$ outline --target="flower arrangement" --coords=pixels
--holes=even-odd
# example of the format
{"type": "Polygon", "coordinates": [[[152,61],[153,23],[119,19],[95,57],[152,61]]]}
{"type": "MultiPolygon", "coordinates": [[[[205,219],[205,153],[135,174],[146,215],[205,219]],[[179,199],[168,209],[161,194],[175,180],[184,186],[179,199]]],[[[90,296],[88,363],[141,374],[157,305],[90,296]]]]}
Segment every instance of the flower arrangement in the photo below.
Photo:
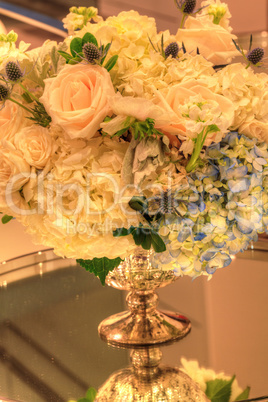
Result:
{"type": "Polygon", "coordinates": [[[261,66],[264,49],[256,48],[247,52],[239,47],[229,25],[230,14],[227,5],[218,0],[206,0],[196,11],[196,1],[176,0],[175,4],[182,13],[181,25],[174,36],[167,30],[158,34],[154,19],[131,11],[103,20],[94,7],[72,7],[64,22],[70,34],[62,43],[47,41],[39,49],[29,50],[23,41],[16,47],[17,35],[13,32],[0,36],[0,209],[5,223],[14,216],[24,225],[35,241],[54,248],[56,253],[64,257],[75,258],[88,269],[98,275],[103,272],[102,279],[138,246],[155,249],[154,263],[175,271],[177,275],[211,275],[216,269],[230,265],[232,255],[246,249],[268,225],[268,74],[254,72],[253,66],[261,66]],[[231,63],[232,59],[242,53],[243,63],[231,63]]]}

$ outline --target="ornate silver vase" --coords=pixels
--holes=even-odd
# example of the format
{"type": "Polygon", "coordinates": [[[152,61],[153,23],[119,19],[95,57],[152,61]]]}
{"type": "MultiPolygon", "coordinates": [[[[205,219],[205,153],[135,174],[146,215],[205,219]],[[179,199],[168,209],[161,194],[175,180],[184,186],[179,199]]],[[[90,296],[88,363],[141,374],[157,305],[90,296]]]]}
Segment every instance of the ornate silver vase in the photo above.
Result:
{"type": "Polygon", "coordinates": [[[158,297],[154,290],[163,287],[175,281],[176,277],[173,271],[165,271],[157,264],[153,263],[154,255],[152,251],[148,251],[138,248],[135,253],[127,258],[107,276],[106,283],[118,289],[129,291],[126,299],[129,310],[112,316],[104,320],[99,326],[99,335],[107,343],[118,347],[131,348],[131,358],[132,366],[123,369],[113,374],[98,391],[96,402],[137,402],[164,402],[168,401],[173,402],[177,401],[190,402],[204,402],[208,400],[197,384],[188,376],[177,368],[160,365],[162,353],[156,345],[161,345],[181,339],[187,335],[191,328],[190,320],[178,313],[164,312],[156,310],[158,297]]]}
{"type": "Polygon", "coordinates": [[[159,265],[156,269],[153,264],[153,252],[137,248],[136,252],[128,257],[115,269],[106,277],[106,283],[114,288],[129,291],[126,300],[129,310],[112,316],[102,321],[98,328],[100,337],[108,343],[113,345],[127,347],[157,345],[181,339],[189,333],[191,326],[190,321],[185,317],[178,313],[166,312],[161,312],[156,309],[158,302],[158,297],[155,291],[158,288],[163,287],[173,282],[177,279],[173,271],[163,271],[159,265]]]}
{"type": "Polygon", "coordinates": [[[159,365],[162,354],[159,348],[151,348],[134,349],[131,354],[132,367],[125,368],[113,374],[98,391],[96,402],[138,402],[174,402],[178,401],[187,402],[208,402],[207,398],[196,383],[187,375],[178,369],[159,365]]]}

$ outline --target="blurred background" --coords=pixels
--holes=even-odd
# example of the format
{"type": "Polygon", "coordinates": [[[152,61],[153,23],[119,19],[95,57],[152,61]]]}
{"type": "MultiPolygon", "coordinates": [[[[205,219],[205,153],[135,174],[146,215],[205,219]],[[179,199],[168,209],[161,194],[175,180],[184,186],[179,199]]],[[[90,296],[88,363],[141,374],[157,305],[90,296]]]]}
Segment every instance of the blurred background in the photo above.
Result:
{"type": "MultiPolygon", "coordinates": [[[[30,11],[37,14],[41,14],[41,19],[47,17],[51,18],[50,23],[56,25],[56,21],[61,21],[65,16],[71,6],[96,6],[99,10],[99,14],[105,18],[111,15],[116,15],[121,11],[135,9],[140,13],[152,16],[156,19],[158,30],[163,30],[168,29],[174,34],[178,28],[180,20],[180,13],[175,10],[174,0],[112,0],[47,0],[10,0],[7,2],[0,1],[0,17],[8,29],[12,28],[14,23],[12,18],[6,17],[13,11],[24,14],[30,11]]],[[[249,34],[268,30],[268,0],[258,0],[254,2],[250,0],[225,0],[229,7],[232,17],[232,24],[234,34],[249,34]]],[[[34,47],[42,43],[43,38],[57,39],[52,34],[48,35],[38,29],[34,32],[33,27],[26,27],[21,23],[17,22],[17,30],[22,40],[32,43],[34,47]]],[[[197,0],[197,5],[200,6],[202,0],[197,0]]]]}

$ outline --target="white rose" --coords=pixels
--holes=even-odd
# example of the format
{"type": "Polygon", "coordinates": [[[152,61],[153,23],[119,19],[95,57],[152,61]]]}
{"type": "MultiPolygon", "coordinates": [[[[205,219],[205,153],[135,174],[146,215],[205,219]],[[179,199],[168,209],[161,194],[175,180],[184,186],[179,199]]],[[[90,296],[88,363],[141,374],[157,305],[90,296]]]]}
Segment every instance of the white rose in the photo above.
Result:
{"type": "Polygon", "coordinates": [[[6,204],[11,210],[14,205],[14,195],[17,200],[21,198],[19,192],[23,185],[29,180],[30,172],[30,167],[27,162],[23,158],[21,152],[15,149],[12,145],[7,143],[4,148],[0,148],[0,198],[4,204],[6,204]]]}
{"type": "Polygon", "coordinates": [[[236,39],[236,36],[231,34],[230,32],[219,25],[214,24],[208,20],[197,19],[190,16],[187,19],[185,25],[185,29],[179,29],[176,36],[177,42],[183,42],[188,53],[192,53],[195,54],[198,47],[200,54],[208,60],[216,65],[230,63],[233,57],[240,55],[240,54],[236,49],[231,39],[236,39]]]}
{"type": "Polygon", "coordinates": [[[104,67],[81,64],[75,65],[66,65],[56,77],[45,80],[45,91],[40,99],[43,103],[54,124],[57,124],[63,128],[70,138],[90,138],[94,136],[106,116],[110,115],[111,111],[106,98],[114,94],[114,90],[109,73],[104,67]]]}
{"type": "Polygon", "coordinates": [[[268,143],[268,122],[262,122],[255,119],[254,120],[247,122],[247,121],[240,126],[238,132],[239,130],[239,133],[243,134],[251,138],[257,138],[259,141],[268,143]]]}
{"type": "Polygon", "coordinates": [[[23,121],[23,114],[22,107],[21,109],[18,105],[8,100],[5,103],[4,107],[0,110],[0,128],[1,126],[0,135],[0,140],[6,139],[4,140],[12,141],[15,133],[25,124],[25,121],[23,121]]]}
{"type": "MultiPolygon", "coordinates": [[[[184,83],[175,85],[157,93],[159,103],[164,108],[177,117],[177,122],[173,124],[174,118],[170,121],[168,125],[164,125],[160,128],[166,133],[178,135],[180,139],[184,140],[189,138],[194,139],[198,133],[202,131],[204,127],[214,124],[217,125],[220,131],[211,133],[207,137],[204,144],[207,146],[214,142],[219,142],[233,122],[234,115],[233,104],[230,100],[216,94],[206,87],[201,85],[194,80],[189,80],[184,83]]],[[[182,149],[186,155],[192,152],[193,145],[192,140],[190,148],[188,142],[183,145],[182,149]]]]}
{"type": "Polygon", "coordinates": [[[112,110],[116,117],[110,121],[101,124],[101,127],[105,133],[112,135],[125,127],[126,118],[129,116],[141,121],[145,121],[148,117],[155,120],[155,127],[159,127],[168,123],[173,115],[172,111],[169,113],[161,106],[154,104],[151,100],[137,97],[137,98],[126,96],[123,97],[119,92],[114,96],[109,98],[108,100],[112,110]]]}
{"type": "Polygon", "coordinates": [[[36,125],[32,125],[32,126],[24,128],[14,136],[14,143],[17,149],[21,151],[26,162],[30,165],[38,169],[44,168],[48,161],[51,156],[55,150],[56,146],[52,138],[49,133],[49,129],[36,125]]]}

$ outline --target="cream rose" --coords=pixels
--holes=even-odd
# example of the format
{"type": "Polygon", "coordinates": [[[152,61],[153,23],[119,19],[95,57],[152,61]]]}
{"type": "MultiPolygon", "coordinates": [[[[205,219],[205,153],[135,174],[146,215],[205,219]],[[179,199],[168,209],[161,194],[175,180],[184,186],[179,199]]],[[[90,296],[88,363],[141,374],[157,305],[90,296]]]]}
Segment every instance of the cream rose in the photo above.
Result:
{"type": "Polygon", "coordinates": [[[6,139],[4,140],[12,141],[15,133],[24,125],[25,125],[25,118],[23,121],[23,110],[19,106],[9,100],[5,102],[5,106],[0,110],[0,128],[1,126],[0,135],[0,140],[6,139]]]}
{"type": "Polygon", "coordinates": [[[209,135],[204,143],[209,146],[212,141],[219,142],[224,134],[232,124],[234,118],[233,103],[228,99],[213,93],[210,89],[205,86],[200,85],[196,80],[189,80],[184,83],[175,85],[165,90],[156,92],[158,99],[158,103],[170,113],[176,116],[170,122],[169,124],[161,127],[164,132],[178,135],[180,139],[184,140],[188,137],[194,138],[197,134],[201,132],[204,126],[215,124],[219,127],[220,131],[216,134],[209,135]],[[172,121],[176,121],[177,118],[177,123],[172,123],[172,121]]]}
{"type": "Polygon", "coordinates": [[[111,114],[111,110],[107,101],[107,97],[114,95],[114,90],[110,76],[106,69],[102,67],[85,64],[80,64],[76,65],[66,65],[56,77],[45,80],[45,87],[43,95],[40,99],[43,103],[49,115],[51,116],[53,123],[57,124],[63,128],[70,138],[90,138],[94,136],[106,116],[111,114]]]}
{"type": "Polygon", "coordinates": [[[185,29],[179,29],[176,36],[178,42],[183,42],[188,53],[195,54],[198,48],[201,55],[211,62],[216,65],[230,63],[233,57],[241,55],[236,49],[231,39],[236,39],[236,36],[232,34],[221,26],[214,23],[208,20],[197,19],[190,16],[186,19],[185,29]]]}
{"type": "Polygon", "coordinates": [[[14,202],[12,198],[14,193],[18,192],[25,183],[29,180],[30,172],[30,167],[27,162],[23,158],[21,152],[17,150],[10,144],[5,144],[5,148],[0,148],[0,196],[11,209],[14,202]]]}
{"type": "Polygon", "coordinates": [[[28,164],[38,169],[44,168],[52,154],[53,154],[56,148],[55,142],[50,135],[48,129],[37,125],[33,125],[23,129],[15,135],[14,140],[15,147],[22,152],[24,158],[28,164]]]}
{"type": "Polygon", "coordinates": [[[254,120],[247,122],[243,123],[239,128],[239,133],[243,134],[251,138],[256,138],[260,141],[268,143],[268,122],[262,122],[255,119],[254,120]]]}
{"type": "Polygon", "coordinates": [[[109,98],[109,103],[113,112],[117,116],[110,121],[102,123],[101,127],[106,134],[112,135],[120,130],[124,129],[126,125],[126,121],[127,117],[132,117],[140,121],[144,121],[148,118],[155,119],[155,127],[160,127],[167,124],[171,121],[172,115],[174,118],[174,114],[172,111],[168,114],[167,110],[158,105],[154,104],[151,100],[138,97],[136,98],[125,96],[123,97],[119,92],[114,96],[109,98]]]}

